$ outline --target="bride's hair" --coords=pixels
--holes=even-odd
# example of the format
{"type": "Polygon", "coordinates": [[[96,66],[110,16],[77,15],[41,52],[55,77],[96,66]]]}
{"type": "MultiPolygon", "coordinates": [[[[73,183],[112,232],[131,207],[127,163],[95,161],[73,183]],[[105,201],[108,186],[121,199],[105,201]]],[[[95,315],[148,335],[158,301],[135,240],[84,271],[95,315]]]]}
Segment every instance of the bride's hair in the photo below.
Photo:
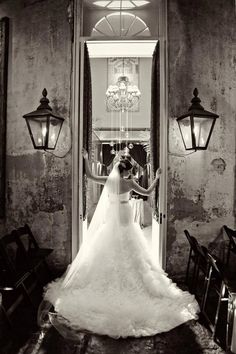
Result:
{"type": "Polygon", "coordinates": [[[132,169],[133,167],[132,163],[126,158],[125,158],[121,160],[120,161],[118,167],[120,173],[123,173],[123,171],[128,171],[132,169]]]}

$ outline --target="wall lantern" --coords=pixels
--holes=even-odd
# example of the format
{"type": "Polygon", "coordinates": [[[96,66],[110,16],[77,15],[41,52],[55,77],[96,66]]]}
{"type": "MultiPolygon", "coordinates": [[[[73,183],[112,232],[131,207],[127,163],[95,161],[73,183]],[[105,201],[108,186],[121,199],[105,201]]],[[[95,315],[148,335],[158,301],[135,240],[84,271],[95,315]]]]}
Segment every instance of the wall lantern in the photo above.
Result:
{"type": "Polygon", "coordinates": [[[24,115],[23,114],[23,118],[25,118],[29,132],[33,145],[35,149],[46,150],[54,150],[56,147],[59,135],[63,124],[64,118],[58,116],[53,113],[52,109],[49,105],[49,101],[47,97],[47,91],[45,88],[42,92],[43,97],[41,98],[39,107],[34,111],[24,115]]]}
{"type": "Polygon", "coordinates": [[[201,100],[198,96],[198,91],[196,87],[193,92],[194,97],[191,101],[192,104],[187,112],[179,117],[177,119],[184,145],[186,150],[206,150],[215,124],[216,119],[219,117],[217,114],[207,111],[200,104],[201,100]]]}

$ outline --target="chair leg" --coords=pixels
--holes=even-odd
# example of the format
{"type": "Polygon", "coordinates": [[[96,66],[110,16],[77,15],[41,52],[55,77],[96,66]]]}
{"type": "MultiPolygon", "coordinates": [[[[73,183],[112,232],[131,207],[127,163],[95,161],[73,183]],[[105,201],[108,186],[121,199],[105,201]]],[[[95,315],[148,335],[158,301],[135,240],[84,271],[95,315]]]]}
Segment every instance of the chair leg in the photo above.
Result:
{"type": "Polygon", "coordinates": [[[229,293],[228,296],[228,305],[227,318],[226,337],[226,353],[231,353],[231,348],[233,336],[233,332],[235,324],[235,311],[236,311],[234,303],[236,300],[236,293],[229,293]]]}
{"type": "Polygon", "coordinates": [[[50,267],[48,265],[47,261],[44,259],[43,263],[46,271],[47,271],[48,279],[50,282],[53,278],[52,273],[50,267]]]}
{"type": "Polygon", "coordinates": [[[227,254],[226,265],[229,265],[230,254],[231,248],[231,241],[230,239],[228,246],[227,254]]]}
{"type": "Polygon", "coordinates": [[[201,312],[204,313],[205,311],[206,304],[208,296],[209,288],[211,280],[212,270],[212,268],[210,267],[205,278],[204,284],[204,288],[202,300],[201,304],[200,308],[201,306],[201,312]]]}
{"type": "Polygon", "coordinates": [[[196,294],[197,286],[198,286],[199,272],[200,270],[199,259],[196,266],[195,278],[194,276],[194,281],[192,289],[193,293],[196,294]]]}
{"type": "Polygon", "coordinates": [[[36,285],[37,285],[41,288],[43,288],[44,284],[42,280],[41,281],[40,277],[37,272],[37,268],[35,268],[32,273],[33,276],[34,274],[36,285]]]}
{"type": "Polygon", "coordinates": [[[185,283],[188,284],[189,272],[190,265],[192,253],[192,248],[190,248],[189,254],[187,267],[186,272],[185,283]]]}
{"type": "Polygon", "coordinates": [[[21,284],[21,286],[22,292],[24,296],[27,300],[28,302],[32,307],[34,309],[36,308],[35,305],[32,300],[29,294],[29,293],[26,288],[24,284],[21,284]]]}
{"type": "Polygon", "coordinates": [[[196,279],[196,275],[198,271],[198,264],[199,260],[197,256],[196,262],[195,260],[194,265],[192,279],[190,287],[190,291],[193,292],[194,286],[196,279]]]}
{"type": "Polygon", "coordinates": [[[8,324],[11,329],[13,328],[13,325],[10,319],[4,306],[3,305],[2,303],[0,307],[1,309],[3,314],[8,324]]]}
{"type": "Polygon", "coordinates": [[[222,280],[219,296],[218,303],[215,317],[213,331],[213,337],[214,341],[216,337],[217,323],[218,325],[219,314],[221,306],[222,299],[224,298],[225,294],[225,292],[226,288],[224,283],[222,280]]]}

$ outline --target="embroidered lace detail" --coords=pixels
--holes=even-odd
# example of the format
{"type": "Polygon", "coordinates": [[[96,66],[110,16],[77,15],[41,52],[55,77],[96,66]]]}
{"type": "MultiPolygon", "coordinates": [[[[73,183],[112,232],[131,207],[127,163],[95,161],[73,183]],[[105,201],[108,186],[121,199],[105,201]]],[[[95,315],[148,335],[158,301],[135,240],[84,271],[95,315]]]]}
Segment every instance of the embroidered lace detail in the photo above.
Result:
{"type": "MultiPolygon", "coordinates": [[[[109,215],[106,222],[97,232],[90,244],[82,246],[81,259],[79,268],[69,287],[64,287],[62,278],[49,284],[46,289],[45,298],[53,303],[57,312],[68,320],[71,326],[77,329],[85,329],[100,334],[105,334],[112,337],[145,336],[167,331],[189,320],[197,318],[198,305],[194,297],[187,292],[181,290],[168,278],[166,274],[152,259],[146,241],[138,224],[132,223],[132,211],[129,203],[124,203],[121,209],[119,220],[117,221],[116,215],[109,215]]],[[[124,200],[128,196],[119,195],[119,200],[124,200]]]]}

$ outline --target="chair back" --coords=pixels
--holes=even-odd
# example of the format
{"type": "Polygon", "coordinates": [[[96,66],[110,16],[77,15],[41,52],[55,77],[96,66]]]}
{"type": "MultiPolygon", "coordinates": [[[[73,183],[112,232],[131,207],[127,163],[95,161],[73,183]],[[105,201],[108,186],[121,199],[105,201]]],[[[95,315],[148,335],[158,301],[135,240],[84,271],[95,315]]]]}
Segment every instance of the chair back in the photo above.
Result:
{"type": "Polygon", "coordinates": [[[191,249],[195,250],[196,248],[196,239],[192,236],[189,234],[188,230],[184,230],[185,235],[188,241],[191,248],[191,249]]]}
{"type": "Polygon", "coordinates": [[[223,264],[221,264],[221,262],[211,254],[208,251],[208,254],[209,264],[213,271],[216,277],[222,280],[224,279],[223,264]]]}
{"type": "Polygon", "coordinates": [[[26,252],[28,252],[33,249],[38,249],[39,247],[37,242],[33,235],[33,234],[28,224],[23,225],[25,226],[19,228],[13,231],[16,233],[16,237],[21,240],[26,252]]]}
{"type": "Polygon", "coordinates": [[[191,248],[195,254],[199,257],[200,255],[200,257],[204,257],[204,255],[201,249],[201,247],[196,238],[195,237],[190,235],[188,231],[189,230],[184,230],[184,232],[189,243],[191,248]]]}
{"type": "Polygon", "coordinates": [[[26,259],[26,255],[25,250],[21,242],[16,237],[15,233],[11,232],[10,234],[7,234],[0,238],[0,253],[2,262],[2,266],[9,274],[9,275],[12,279],[13,280],[20,271],[27,268],[26,259]]]}
{"type": "Polygon", "coordinates": [[[236,230],[234,230],[230,228],[225,225],[224,224],[223,228],[227,235],[229,239],[230,243],[230,245],[234,250],[236,253],[236,230]]]}

